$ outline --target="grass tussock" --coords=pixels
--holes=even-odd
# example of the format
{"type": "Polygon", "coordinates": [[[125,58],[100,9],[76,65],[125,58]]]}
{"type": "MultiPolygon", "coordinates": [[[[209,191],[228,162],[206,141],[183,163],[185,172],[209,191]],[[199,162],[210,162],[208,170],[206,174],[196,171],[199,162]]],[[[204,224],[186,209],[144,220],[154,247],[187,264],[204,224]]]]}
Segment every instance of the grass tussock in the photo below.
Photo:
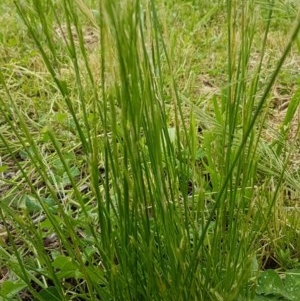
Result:
{"type": "Polygon", "coordinates": [[[299,275],[299,197],[300,193],[299,154],[299,14],[295,1],[175,1],[50,1],[3,1],[0,10],[3,14],[0,38],[0,199],[0,300],[268,300],[297,300],[299,275]]]}

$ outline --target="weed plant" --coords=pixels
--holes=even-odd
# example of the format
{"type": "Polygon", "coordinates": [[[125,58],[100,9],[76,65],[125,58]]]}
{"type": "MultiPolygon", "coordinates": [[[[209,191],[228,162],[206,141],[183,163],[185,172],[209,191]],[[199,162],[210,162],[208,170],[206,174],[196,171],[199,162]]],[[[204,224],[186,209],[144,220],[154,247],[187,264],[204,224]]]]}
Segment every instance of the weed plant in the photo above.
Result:
{"type": "MultiPolygon", "coordinates": [[[[20,41],[1,35],[7,60],[1,69],[0,122],[1,223],[0,252],[1,300],[227,300],[275,300],[282,296],[288,300],[296,300],[299,262],[299,213],[296,202],[300,189],[297,148],[299,141],[299,126],[295,125],[299,104],[299,92],[296,88],[277,130],[269,123],[274,85],[284,77],[285,59],[300,52],[293,44],[297,39],[300,26],[299,16],[293,3],[280,4],[275,1],[168,1],[127,1],[35,0],[31,1],[14,1],[20,41]],[[213,50],[208,45],[214,39],[217,54],[224,54],[205,69],[209,79],[203,79],[204,86],[213,88],[212,77],[218,82],[218,90],[210,94],[198,88],[195,75],[203,76],[201,62],[208,63],[213,50]],[[273,59],[270,54],[274,33],[286,14],[293,17],[293,29],[289,29],[273,59]],[[22,58],[17,64],[8,56],[9,42],[18,44],[22,58]],[[275,283],[282,281],[274,270],[286,273],[286,288],[275,283]],[[273,289],[266,289],[273,280],[273,289]]],[[[292,74],[288,81],[292,85],[296,77],[292,74]]]]}

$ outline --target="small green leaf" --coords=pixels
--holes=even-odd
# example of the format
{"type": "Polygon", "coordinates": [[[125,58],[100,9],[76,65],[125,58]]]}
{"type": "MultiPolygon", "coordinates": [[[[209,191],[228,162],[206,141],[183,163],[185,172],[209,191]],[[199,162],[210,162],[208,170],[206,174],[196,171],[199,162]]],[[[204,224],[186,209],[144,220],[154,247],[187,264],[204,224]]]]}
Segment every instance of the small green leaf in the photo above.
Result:
{"type": "Polygon", "coordinates": [[[9,280],[6,281],[1,284],[1,293],[2,295],[7,297],[8,298],[12,298],[22,290],[27,287],[27,284],[21,280],[19,280],[15,282],[13,282],[9,280]]]}
{"type": "Polygon", "coordinates": [[[64,168],[63,164],[60,159],[61,158],[57,157],[52,161],[52,165],[56,172],[58,172],[61,176],[61,172],[62,173],[64,172],[64,168]]]}
{"type": "Polygon", "coordinates": [[[298,301],[300,297],[300,270],[292,270],[288,272],[286,278],[284,282],[285,283],[286,291],[290,294],[291,298],[291,300],[296,301],[298,301]]]}
{"type": "Polygon", "coordinates": [[[61,255],[56,257],[52,264],[53,266],[54,267],[62,270],[67,269],[77,269],[77,267],[73,262],[73,260],[71,259],[73,258],[61,255]]]}
{"type": "Polygon", "coordinates": [[[56,205],[56,204],[53,198],[47,197],[49,198],[43,198],[42,196],[42,201],[45,203],[50,207],[55,207],[56,205]]]}
{"type": "Polygon", "coordinates": [[[280,297],[286,298],[286,300],[292,300],[287,292],[281,279],[277,273],[273,270],[267,270],[263,272],[262,272],[258,280],[258,286],[256,291],[258,294],[267,295],[272,295],[280,297]]]}
{"type": "Polygon", "coordinates": [[[50,142],[51,142],[51,140],[49,136],[49,131],[48,127],[44,127],[41,132],[42,132],[42,138],[43,142],[47,143],[50,142]]]}
{"type": "Polygon", "coordinates": [[[204,158],[205,158],[206,154],[205,150],[200,148],[196,151],[196,160],[200,160],[204,158]]]}
{"type": "Polygon", "coordinates": [[[24,196],[26,209],[31,213],[33,213],[38,212],[42,210],[42,208],[37,199],[29,195],[26,195],[24,196]]]}
{"type": "Polygon", "coordinates": [[[34,301],[42,300],[53,301],[60,301],[61,299],[61,298],[58,291],[56,287],[49,287],[45,289],[44,289],[39,292],[39,299],[35,298],[34,301]]]}
{"type": "Polygon", "coordinates": [[[56,203],[53,198],[47,197],[49,198],[42,198],[44,197],[41,198],[43,203],[44,203],[51,213],[56,213],[57,211],[57,207],[58,207],[56,203]]]}
{"type": "Polygon", "coordinates": [[[65,113],[59,112],[55,114],[55,118],[57,122],[61,124],[65,123],[68,119],[68,115],[65,113]]]}
{"type": "Polygon", "coordinates": [[[19,153],[20,156],[22,160],[26,160],[28,158],[28,154],[25,150],[21,150],[19,153]]]}
{"type": "Polygon", "coordinates": [[[78,269],[76,264],[73,261],[71,257],[60,255],[61,256],[57,256],[53,262],[52,265],[60,271],[56,274],[59,279],[66,278],[73,278],[71,277],[77,278],[81,275],[78,269]]]}
{"type": "Polygon", "coordinates": [[[73,177],[79,176],[80,175],[80,171],[76,166],[72,166],[70,169],[70,172],[73,177]]]}

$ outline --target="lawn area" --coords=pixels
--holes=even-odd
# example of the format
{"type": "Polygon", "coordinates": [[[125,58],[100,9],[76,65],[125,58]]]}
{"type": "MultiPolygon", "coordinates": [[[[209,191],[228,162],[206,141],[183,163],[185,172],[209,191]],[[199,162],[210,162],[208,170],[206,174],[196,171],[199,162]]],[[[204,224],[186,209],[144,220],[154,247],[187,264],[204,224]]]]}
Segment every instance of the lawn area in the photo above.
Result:
{"type": "Polygon", "coordinates": [[[300,301],[300,11],[298,0],[101,0],[71,0],[19,1],[1,0],[0,8],[0,301],[118,300],[221,301],[300,301]]]}

